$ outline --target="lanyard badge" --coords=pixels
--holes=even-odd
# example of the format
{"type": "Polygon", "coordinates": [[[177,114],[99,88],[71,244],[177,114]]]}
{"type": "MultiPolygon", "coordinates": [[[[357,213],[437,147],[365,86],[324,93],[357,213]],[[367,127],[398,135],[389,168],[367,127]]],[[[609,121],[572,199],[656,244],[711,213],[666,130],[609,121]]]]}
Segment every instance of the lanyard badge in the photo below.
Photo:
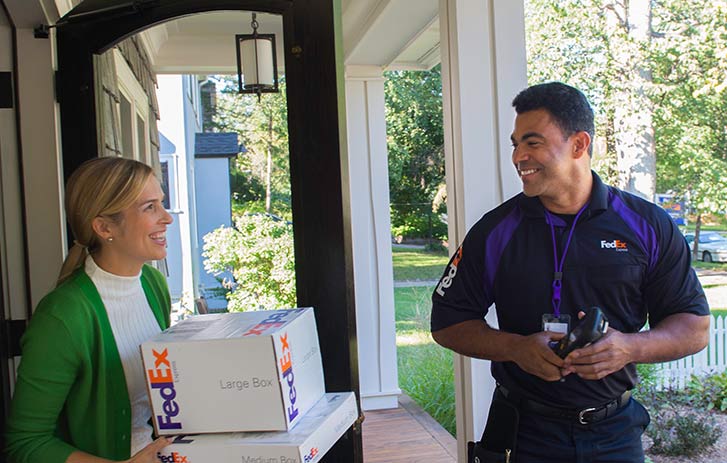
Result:
{"type": "Polygon", "coordinates": [[[543,329],[547,331],[552,331],[564,333],[568,333],[570,322],[570,315],[560,313],[561,295],[563,284],[563,268],[565,260],[575,229],[578,220],[587,207],[589,203],[588,201],[577,213],[571,225],[567,240],[561,256],[558,256],[557,244],[555,234],[555,228],[553,224],[553,218],[550,212],[546,208],[545,212],[550,226],[554,259],[554,269],[552,285],[552,298],[553,314],[544,314],[542,318],[543,329]]]}

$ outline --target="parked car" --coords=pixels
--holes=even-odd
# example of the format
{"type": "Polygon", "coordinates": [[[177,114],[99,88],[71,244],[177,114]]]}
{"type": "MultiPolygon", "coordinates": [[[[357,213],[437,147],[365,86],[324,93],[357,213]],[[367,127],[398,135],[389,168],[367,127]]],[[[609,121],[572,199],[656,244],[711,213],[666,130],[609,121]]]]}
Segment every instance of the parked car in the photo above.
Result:
{"type": "MultiPolygon", "coordinates": [[[[701,231],[699,236],[698,255],[698,260],[706,262],[727,262],[727,238],[719,233],[712,231],[701,231]]],[[[694,233],[691,232],[684,235],[691,249],[693,249],[694,233]]]]}

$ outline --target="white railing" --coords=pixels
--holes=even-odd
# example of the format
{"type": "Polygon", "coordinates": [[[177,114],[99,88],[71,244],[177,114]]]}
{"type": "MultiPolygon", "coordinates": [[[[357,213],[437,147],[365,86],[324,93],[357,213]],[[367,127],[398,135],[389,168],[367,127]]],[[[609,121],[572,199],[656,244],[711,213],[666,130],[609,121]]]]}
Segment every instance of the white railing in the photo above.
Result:
{"type": "Polygon", "coordinates": [[[715,373],[720,373],[727,370],[727,317],[721,316],[710,316],[709,345],[700,352],[682,359],[657,365],[657,376],[656,385],[657,389],[664,389],[668,388],[683,389],[688,383],[692,375],[703,376],[715,373]]]}

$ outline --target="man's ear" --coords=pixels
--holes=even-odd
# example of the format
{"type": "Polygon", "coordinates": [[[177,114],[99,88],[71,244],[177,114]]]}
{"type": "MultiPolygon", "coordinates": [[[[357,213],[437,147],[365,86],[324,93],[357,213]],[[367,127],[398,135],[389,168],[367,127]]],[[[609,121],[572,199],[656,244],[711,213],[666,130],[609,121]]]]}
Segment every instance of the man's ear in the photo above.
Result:
{"type": "Polygon", "coordinates": [[[105,217],[97,216],[93,220],[91,225],[95,234],[99,237],[101,241],[107,241],[108,239],[113,237],[112,229],[113,223],[110,219],[105,217]]]}
{"type": "Polygon", "coordinates": [[[591,138],[589,134],[583,130],[572,135],[574,150],[574,154],[573,152],[574,159],[578,159],[584,155],[588,155],[589,149],[591,142],[591,138]]]}

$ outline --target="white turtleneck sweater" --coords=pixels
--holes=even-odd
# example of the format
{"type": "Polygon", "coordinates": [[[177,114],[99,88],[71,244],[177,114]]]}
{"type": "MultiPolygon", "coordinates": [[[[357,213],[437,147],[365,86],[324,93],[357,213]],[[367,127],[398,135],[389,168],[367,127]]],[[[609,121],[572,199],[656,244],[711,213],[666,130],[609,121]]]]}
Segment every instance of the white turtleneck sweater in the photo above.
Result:
{"type": "Polygon", "coordinates": [[[85,262],[85,270],[98,290],[107,313],[123,367],[131,405],[131,456],[152,442],[153,428],[147,423],[152,414],[151,408],[148,400],[142,360],[139,348],[140,344],[161,331],[147,300],[141,284],[141,272],[135,276],[129,277],[112,274],[98,267],[92,257],[88,256],[85,262]]]}

